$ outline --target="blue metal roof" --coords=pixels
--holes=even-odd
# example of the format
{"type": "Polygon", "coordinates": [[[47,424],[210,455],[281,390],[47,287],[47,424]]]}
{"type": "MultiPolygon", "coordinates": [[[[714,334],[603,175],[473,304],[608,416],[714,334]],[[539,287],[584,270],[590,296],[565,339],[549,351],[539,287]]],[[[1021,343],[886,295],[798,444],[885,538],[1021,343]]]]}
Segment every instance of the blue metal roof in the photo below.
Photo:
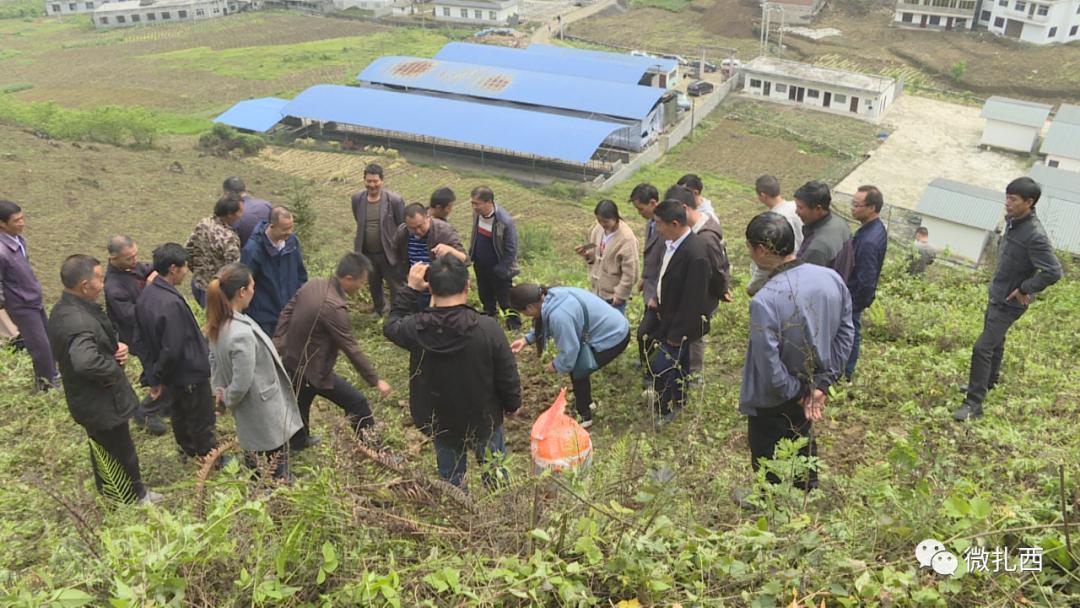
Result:
{"type": "Polygon", "coordinates": [[[528,71],[552,73],[604,81],[613,81],[636,86],[648,70],[636,65],[585,57],[570,61],[567,57],[558,55],[499,46],[458,42],[449,42],[435,55],[435,59],[477,64],[528,71]]]}
{"type": "Polygon", "coordinates": [[[236,128],[259,132],[267,132],[283,118],[281,111],[290,101],[283,99],[270,97],[243,101],[238,103],[214,119],[214,122],[222,123],[236,128]]]}
{"type": "Polygon", "coordinates": [[[391,56],[377,59],[356,77],[359,81],[544,106],[637,120],[646,118],[665,92],[654,87],[607,82],[548,73],[524,71],[498,67],[438,60],[391,56]]]}
{"type": "Polygon", "coordinates": [[[281,111],[284,115],[326,122],[331,121],[355,126],[433,138],[582,164],[590,160],[597,149],[610,134],[626,126],[621,124],[465,101],[376,89],[335,85],[317,85],[302,92],[281,111]]]}
{"type": "Polygon", "coordinates": [[[677,60],[657,57],[634,55],[626,53],[619,53],[560,46],[535,43],[526,47],[526,52],[552,55],[575,59],[588,58],[606,61],[612,61],[640,67],[643,71],[648,71],[658,66],[665,72],[670,72],[678,68],[677,60]]]}

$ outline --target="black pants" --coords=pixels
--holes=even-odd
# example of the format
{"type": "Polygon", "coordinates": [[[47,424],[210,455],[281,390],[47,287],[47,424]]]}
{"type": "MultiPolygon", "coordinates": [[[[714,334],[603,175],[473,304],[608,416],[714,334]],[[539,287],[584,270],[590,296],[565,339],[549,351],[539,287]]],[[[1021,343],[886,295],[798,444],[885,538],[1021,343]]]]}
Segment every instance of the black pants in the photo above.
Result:
{"type": "Polygon", "coordinates": [[[1024,308],[989,302],[984,317],[984,327],[973,348],[968,387],[968,392],[964,403],[971,405],[981,407],[989,388],[998,382],[1007,333],[1013,323],[1021,317],[1025,311],[1024,308]]]}
{"type": "Polygon", "coordinates": [[[332,402],[340,407],[345,413],[355,433],[373,425],[374,421],[372,413],[367,400],[361,392],[341,377],[335,374],[332,379],[334,383],[330,389],[317,389],[303,379],[298,395],[298,406],[304,426],[291,438],[291,443],[295,448],[304,443],[310,434],[309,421],[311,406],[315,397],[319,396],[332,402]]]}
{"type": "MultiPolygon", "coordinates": [[[[512,280],[498,277],[493,266],[474,265],[477,289],[484,313],[489,316],[496,316],[499,309],[506,311],[510,310],[510,300],[509,293],[512,286],[512,280]]],[[[520,329],[521,323],[520,318],[517,312],[511,311],[507,318],[507,327],[512,330],[520,329]]]]}
{"type": "Polygon", "coordinates": [[[388,292],[391,306],[396,300],[399,288],[396,270],[390,264],[384,252],[371,253],[365,252],[363,253],[372,263],[372,269],[368,275],[368,285],[372,300],[374,312],[381,315],[388,314],[390,308],[387,304],[383,289],[384,281],[388,292]]]}
{"type": "MultiPolygon", "coordinates": [[[[817,453],[816,442],[812,434],[811,423],[805,416],[801,405],[796,399],[774,408],[758,410],[757,416],[748,416],[748,440],[751,454],[753,471],[757,471],[760,467],[759,458],[773,459],[777,443],[782,439],[794,440],[800,437],[809,437],[809,444],[798,451],[801,456],[816,457],[817,453]]],[[[818,484],[817,471],[810,471],[809,478],[796,480],[795,485],[803,489],[816,488],[818,484]]],[[[780,479],[770,472],[767,478],[772,483],[779,483],[780,479]]]]}
{"type": "Polygon", "coordinates": [[[200,384],[181,387],[167,386],[165,389],[172,412],[172,428],[177,445],[187,457],[203,457],[219,445],[215,435],[216,415],[214,411],[214,402],[209,381],[200,384]]]}
{"type": "MultiPolygon", "coordinates": [[[[122,497],[113,497],[121,500],[132,499],[142,499],[146,494],[146,489],[142,481],[137,454],[129,430],[129,425],[126,420],[123,424],[109,429],[92,431],[87,428],[87,434],[90,439],[102,447],[123,469],[131,481],[132,496],[122,497]]],[[[90,455],[92,469],[95,479],[95,485],[100,493],[104,493],[104,480],[101,474],[100,465],[91,446],[90,455]]]]}
{"type": "Polygon", "coordinates": [[[288,451],[283,444],[282,446],[273,450],[257,452],[245,452],[244,459],[245,466],[258,472],[259,460],[274,464],[271,476],[275,479],[288,479],[289,475],[289,458],[288,451]]]}
{"type": "Polygon", "coordinates": [[[655,345],[654,340],[649,337],[659,323],[657,311],[646,306],[643,317],[637,329],[636,336],[637,337],[639,360],[646,376],[651,377],[649,370],[650,363],[655,352],[655,345]]]}
{"type": "MultiPolygon", "coordinates": [[[[591,420],[590,405],[593,401],[591,387],[591,375],[578,379],[571,378],[576,407],[579,414],[584,420],[591,420]]],[[[628,330],[626,337],[615,347],[594,353],[598,366],[598,370],[615,360],[628,346],[630,335],[628,330]]]]}

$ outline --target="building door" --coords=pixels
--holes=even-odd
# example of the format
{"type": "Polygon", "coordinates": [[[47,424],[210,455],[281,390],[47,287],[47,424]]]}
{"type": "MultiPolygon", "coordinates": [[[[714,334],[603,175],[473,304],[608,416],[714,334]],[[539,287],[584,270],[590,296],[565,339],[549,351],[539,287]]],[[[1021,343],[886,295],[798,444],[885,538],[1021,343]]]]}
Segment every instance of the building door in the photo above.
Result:
{"type": "Polygon", "coordinates": [[[766,97],[770,96],[771,88],[771,82],[769,81],[763,81],[763,93],[766,97]]]}
{"type": "Polygon", "coordinates": [[[823,107],[827,108],[830,107],[832,93],[827,91],[823,93],[823,107]]]}
{"type": "Polygon", "coordinates": [[[851,97],[850,102],[850,112],[856,113],[858,112],[859,98],[857,97],[851,97]]]}
{"type": "Polygon", "coordinates": [[[1019,40],[1022,34],[1024,24],[1020,21],[1012,19],[1008,19],[1006,24],[1005,35],[1019,40]]]}
{"type": "Polygon", "coordinates": [[[946,31],[951,31],[953,28],[953,19],[954,18],[950,17],[946,19],[946,28],[945,26],[946,31]]]}
{"type": "Polygon", "coordinates": [[[805,92],[805,88],[789,85],[788,94],[789,100],[799,103],[803,101],[805,92]]]}
{"type": "Polygon", "coordinates": [[[928,15],[923,14],[921,17],[920,27],[922,28],[926,28],[927,27],[928,19],[928,15]]]}
{"type": "Polygon", "coordinates": [[[659,87],[663,89],[667,88],[668,75],[665,73],[661,73],[659,76],[659,87]]]}

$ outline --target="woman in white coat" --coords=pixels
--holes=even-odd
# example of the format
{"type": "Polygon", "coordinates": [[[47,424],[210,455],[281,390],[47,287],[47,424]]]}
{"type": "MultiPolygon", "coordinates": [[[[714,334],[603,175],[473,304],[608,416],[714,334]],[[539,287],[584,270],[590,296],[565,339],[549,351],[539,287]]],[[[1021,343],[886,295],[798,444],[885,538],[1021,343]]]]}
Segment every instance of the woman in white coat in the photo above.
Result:
{"type": "Polygon", "coordinates": [[[262,331],[257,323],[242,312],[251,302],[255,287],[250,269],[237,262],[222,267],[207,289],[206,330],[210,348],[211,380],[218,405],[231,411],[235,419],[239,442],[246,452],[245,461],[251,468],[256,468],[255,454],[276,463],[273,478],[287,480],[289,476],[287,446],[289,438],[302,427],[301,417],[290,381],[271,339],[262,331]]]}

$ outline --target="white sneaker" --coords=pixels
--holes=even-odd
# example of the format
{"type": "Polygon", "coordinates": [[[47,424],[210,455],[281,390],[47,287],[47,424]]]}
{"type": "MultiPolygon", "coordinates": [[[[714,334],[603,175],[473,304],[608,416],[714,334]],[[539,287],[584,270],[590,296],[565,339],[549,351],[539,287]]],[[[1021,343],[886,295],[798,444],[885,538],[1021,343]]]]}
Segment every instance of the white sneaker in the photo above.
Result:
{"type": "Polygon", "coordinates": [[[155,504],[159,503],[163,500],[164,496],[160,493],[148,490],[144,496],[138,500],[138,504],[143,505],[155,504]]]}
{"type": "Polygon", "coordinates": [[[581,428],[586,429],[590,428],[593,424],[593,420],[589,419],[591,420],[585,420],[579,423],[581,427],[581,428]]]}
{"type": "Polygon", "coordinates": [[[589,408],[591,412],[596,410],[598,406],[597,402],[594,401],[589,404],[589,408]]]}

